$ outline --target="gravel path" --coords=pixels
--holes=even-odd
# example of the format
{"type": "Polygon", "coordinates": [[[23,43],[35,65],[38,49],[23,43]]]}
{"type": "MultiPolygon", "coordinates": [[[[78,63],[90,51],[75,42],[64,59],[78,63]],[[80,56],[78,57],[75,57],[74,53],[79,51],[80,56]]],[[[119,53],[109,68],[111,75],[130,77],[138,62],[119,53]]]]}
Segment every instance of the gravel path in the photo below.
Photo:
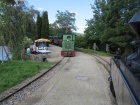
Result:
{"type": "MultiPolygon", "coordinates": [[[[107,80],[106,80],[108,75],[107,72],[102,72],[103,68],[95,59],[90,57],[86,54],[82,54],[81,52],[76,52],[76,57],[71,57],[69,62],[66,66],[62,67],[58,67],[55,71],[50,73],[49,76],[44,77],[33,83],[28,87],[21,91],[16,94],[7,101],[3,103],[0,103],[0,105],[51,105],[116,105],[115,100],[110,93],[108,86],[107,80]],[[104,83],[100,84],[100,82],[101,81],[104,83]],[[60,100],[59,96],[60,97],[62,98],[60,100]],[[56,75],[54,74],[58,72],[56,75]],[[86,87],[89,86],[90,88],[86,87]],[[62,68],[62,70],[59,69],[62,68]],[[87,65],[90,64],[92,65],[87,65]],[[97,70],[92,70],[95,69],[97,70]],[[53,78],[51,77],[54,76],[53,78]],[[93,83],[95,84],[90,84],[93,83]],[[103,89],[101,88],[104,87],[103,89]],[[23,103],[18,103],[21,102],[23,103]]],[[[61,60],[62,59],[61,54],[61,52],[62,48],[57,46],[51,45],[50,44],[49,50],[53,51],[47,55],[47,61],[50,62],[57,62],[61,60]]],[[[8,94],[30,81],[35,77],[28,79],[22,83],[1,94],[0,93],[0,98],[4,96],[6,94],[8,94]]],[[[106,57],[102,56],[105,60],[110,61],[110,57],[106,57]]],[[[41,71],[44,72],[45,70],[41,71]]]]}
{"type": "Polygon", "coordinates": [[[36,91],[27,99],[20,104],[18,105],[112,105],[112,102],[110,97],[109,94],[108,84],[104,78],[102,71],[103,70],[98,67],[99,65],[97,64],[99,64],[94,57],[90,56],[90,55],[79,52],[76,52],[76,56],[75,57],[71,57],[69,61],[66,65],[62,67],[60,71],[52,78],[36,91]]]}
{"type": "Polygon", "coordinates": [[[53,51],[52,52],[48,54],[47,59],[49,62],[56,62],[60,60],[61,58],[62,60],[61,52],[62,48],[54,45],[50,45],[49,48],[49,50],[53,51]]]}

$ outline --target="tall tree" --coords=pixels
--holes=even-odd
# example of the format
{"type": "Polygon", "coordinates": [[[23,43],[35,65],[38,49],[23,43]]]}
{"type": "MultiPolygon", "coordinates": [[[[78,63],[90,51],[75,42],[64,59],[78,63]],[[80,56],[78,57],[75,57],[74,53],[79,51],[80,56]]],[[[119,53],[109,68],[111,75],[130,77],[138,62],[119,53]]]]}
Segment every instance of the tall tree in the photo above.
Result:
{"type": "Polygon", "coordinates": [[[93,18],[89,20],[87,20],[87,26],[88,26],[85,31],[86,35],[87,42],[87,46],[90,48],[92,48],[93,44],[94,43],[98,43],[96,42],[100,43],[102,42],[101,38],[101,34],[102,35],[104,31],[103,31],[105,28],[105,20],[104,22],[105,18],[105,15],[104,15],[106,11],[106,1],[104,0],[95,0],[95,1],[94,5],[91,5],[91,7],[93,10],[93,18]]]}
{"type": "Polygon", "coordinates": [[[126,47],[129,43],[131,39],[132,41],[132,36],[134,36],[134,35],[130,29],[130,28],[127,24],[130,19],[133,15],[134,13],[133,9],[129,9],[128,5],[132,4],[137,0],[130,0],[132,1],[125,0],[121,1],[117,0],[119,1],[113,0],[109,0],[107,6],[108,10],[109,10],[106,17],[106,21],[105,19],[107,25],[105,26],[107,26],[104,31],[104,33],[102,36],[103,39],[106,37],[110,42],[117,45],[121,47],[126,47]]]}
{"type": "Polygon", "coordinates": [[[56,16],[57,20],[53,23],[57,25],[57,33],[60,35],[67,33],[70,34],[68,33],[72,33],[73,30],[76,30],[75,21],[76,20],[75,17],[76,14],[74,13],[70,13],[70,12],[66,10],[65,12],[60,12],[58,9],[56,16]],[[69,32],[66,32],[66,27],[68,28],[67,31],[69,32]]]}
{"type": "Polygon", "coordinates": [[[17,3],[15,1],[17,0],[1,0],[9,4],[12,4],[13,5],[17,3]]]}
{"type": "Polygon", "coordinates": [[[42,19],[42,23],[41,36],[43,38],[49,38],[49,25],[48,14],[46,10],[43,14],[42,19]]]}
{"type": "Polygon", "coordinates": [[[27,7],[24,1],[22,2],[18,2],[18,4],[12,5],[4,1],[0,3],[0,8],[0,22],[4,24],[0,24],[0,28],[1,32],[0,34],[4,39],[6,43],[10,48],[11,51],[13,55],[13,58],[18,59],[16,58],[20,58],[21,52],[21,50],[23,46],[21,45],[23,40],[25,36],[29,36],[30,37],[34,36],[34,28],[35,24],[34,17],[35,15],[32,8],[27,7]]]}
{"type": "Polygon", "coordinates": [[[36,26],[37,30],[37,38],[41,38],[41,34],[42,24],[42,18],[38,12],[36,25],[37,27],[36,26]]]}
{"type": "Polygon", "coordinates": [[[35,40],[37,38],[37,32],[36,32],[36,22],[35,22],[35,19],[37,17],[38,11],[33,8],[33,6],[30,7],[30,8],[28,8],[28,12],[26,14],[25,18],[27,18],[27,20],[25,19],[26,20],[26,30],[25,31],[26,31],[26,35],[28,38],[31,38],[32,40],[35,40]],[[27,17],[28,17],[28,18],[27,17]]]}
{"type": "Polygon", "coordinates": [[[130,41],[132,41],[135,35],[134,34],[131,30],[129,26],[127,24],[130,19],[133,15],[135,10],[133,4],[138,0],[122,0],[124,1],[116,0],[96,0],[95,3],[95,5],[92,5],[93,13],[93,17],[92,19],[87,21],[88,26],[89,25],[85,32],[86,32],[87,37],[89,35],[89,36],[93,41],[94,39],[101,40],[99,41],[103,44],[109,43],[108,44],[112,45],[111,47],[117,46],[119,47],[123,47],[123,48],[129,45],[130,41]],[[90,33],[92,34],[90,36],[89,32],[90,33]],[[92,24],[90,23],[91,21],[92,23],[92,24]],[[93,37],[90,37],[91,36],[93,37]]]}

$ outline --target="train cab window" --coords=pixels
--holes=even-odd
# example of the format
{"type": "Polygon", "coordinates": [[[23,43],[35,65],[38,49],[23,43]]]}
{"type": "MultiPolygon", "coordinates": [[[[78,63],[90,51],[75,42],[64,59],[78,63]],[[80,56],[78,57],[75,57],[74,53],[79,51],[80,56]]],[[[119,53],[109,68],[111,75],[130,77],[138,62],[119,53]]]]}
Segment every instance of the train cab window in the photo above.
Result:
{"type": "Polygon", "coordinates": [[[67,41],[70,41],[71,40],[71,36],[67,36],[67,41]]]}

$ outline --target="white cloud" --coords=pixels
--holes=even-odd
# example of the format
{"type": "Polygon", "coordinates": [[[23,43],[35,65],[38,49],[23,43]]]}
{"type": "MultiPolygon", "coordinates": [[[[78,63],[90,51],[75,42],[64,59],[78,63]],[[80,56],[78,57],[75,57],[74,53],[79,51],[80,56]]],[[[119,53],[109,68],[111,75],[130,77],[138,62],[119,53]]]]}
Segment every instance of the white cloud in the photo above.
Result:
{"type": "Polygon", "coordinates": [[[75,11],[75,12],[74,11],[70,11],[70,13],[74,13],[77,15],[79,15],[79,13],[75,11]]]}
{"type": "Polygon", "coordinates": [[[41,11],[45,10],[42,8],[37,8],[37,10],[41,11]]]}
{"type": "Polygon", "coordinates": [[[87,26],[78,26],[78,28],[76,32],[80,33],[84,33],[84,31],[86,27],[87,26]]]}

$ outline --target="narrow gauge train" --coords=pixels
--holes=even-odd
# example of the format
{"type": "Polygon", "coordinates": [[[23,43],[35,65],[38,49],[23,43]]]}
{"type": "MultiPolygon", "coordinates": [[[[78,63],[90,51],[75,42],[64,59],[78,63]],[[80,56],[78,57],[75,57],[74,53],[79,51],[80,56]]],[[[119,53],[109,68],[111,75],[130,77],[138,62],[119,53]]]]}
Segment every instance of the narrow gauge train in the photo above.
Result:
{"type": "MultiPolygon", "coordinates": [[[[109,77],[110,83],[110,87],[111,91],[116,98],[118,105],[140,105],[140,39],[137,40],[139,40],[137,50],[135,53],[129,55],[126,60],[121,60],[119,56],[115,56],[114,59],[111,59],[111,64],[110,79],[109,77]]],[[[134,30],[138,37],[139,39],[140,37],[140,11],[136,13],[129,22],[130,27],[134,30]]]]}
{"type": "Polygon", "coordinates": [[[53,44],[53,36],[49,36],[50,44],[53,44]]]}
{"type": "Polygon", "coordinates": [[[74,57],[75,55],[75,49],[74,51],[75,47],[75,37],[77,36],[73,35],[65,35],[61,36],[63,37],[62,43],[62,47],[61,56],[67,57],[65,56],[70,56],[74,57]]]}
{"type": "Polygon", "coordinates": [[[62,46],[62,36],[49,36],[50,44],[59,45],[57,46],[62,46]]]}

